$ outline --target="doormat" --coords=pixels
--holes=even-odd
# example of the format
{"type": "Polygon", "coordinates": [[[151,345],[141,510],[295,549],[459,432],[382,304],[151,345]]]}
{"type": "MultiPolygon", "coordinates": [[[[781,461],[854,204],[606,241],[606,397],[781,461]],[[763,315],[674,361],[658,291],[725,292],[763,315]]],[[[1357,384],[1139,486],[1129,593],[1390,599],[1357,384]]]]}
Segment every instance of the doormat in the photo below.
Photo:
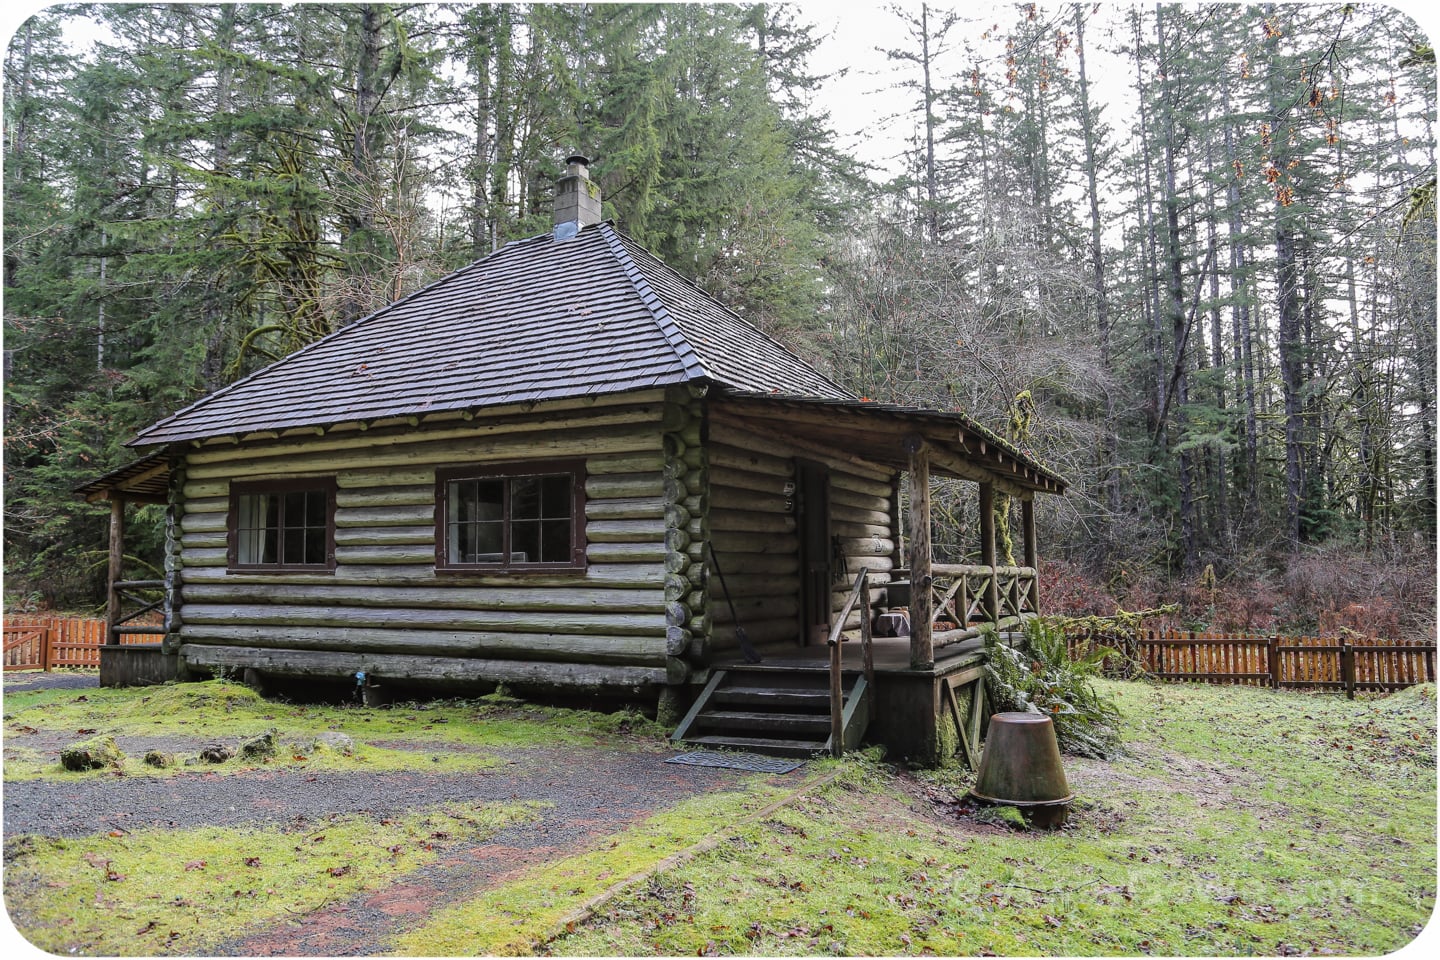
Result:
{"type": "Polygon", "coordinates": [[[746,753],[693,752],[679,755],[666,759],[665,763],[740,769],[748,771],[781,774],[786,774],[800,767],[804,762],[746,753]]]}

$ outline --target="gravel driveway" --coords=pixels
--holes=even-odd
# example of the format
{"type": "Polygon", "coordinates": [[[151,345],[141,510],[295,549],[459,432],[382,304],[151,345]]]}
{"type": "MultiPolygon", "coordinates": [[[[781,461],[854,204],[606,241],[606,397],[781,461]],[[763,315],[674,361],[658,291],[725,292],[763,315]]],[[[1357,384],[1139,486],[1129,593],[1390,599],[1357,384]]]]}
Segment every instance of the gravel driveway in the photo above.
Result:
{"type": "MultiPolygon", "coordinates": [[[[736,770],[662,763],[667,754],[657,750],[547,747],[488,751],[508,762],[477,773],[458,774],[267,771],[222,776],[204,772],[160,778],[139,775],[65,782],[39,780],[6,782],[3,800],[5,838],[23,834],[70,837],[147,827],[178,828],[290,822],[341,813],[366,813],[379,818],[418,806],[447,802],[546,801],[537,819],[505,828],[482,843],[453,848],[444,858],[386,887],[306,915],[301,924],[236,939],[217,949],[216,955],[350,956],[385,953],[387,937],[422,920],[432,910],[472,896],[536,864],[569,856],[687,797],[751,784],[754,775],[736,770]]],[[[7,675],[4,686],[12,690],[23,685],[84,688],[85,674],[7,675]]]]}

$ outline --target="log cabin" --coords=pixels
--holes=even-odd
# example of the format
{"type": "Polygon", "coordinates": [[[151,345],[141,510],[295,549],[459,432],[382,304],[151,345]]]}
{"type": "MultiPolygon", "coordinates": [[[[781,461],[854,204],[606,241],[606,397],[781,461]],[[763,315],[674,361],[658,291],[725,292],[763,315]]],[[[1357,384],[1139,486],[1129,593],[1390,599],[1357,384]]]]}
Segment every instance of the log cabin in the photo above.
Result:
{"type": "Polygon", "coordinates": [[[867,401],[834,382],[685,279],[600,216],[600,196],[580,156],[558,182],[554,231],[514,243],[143,429],[129,444],[149,454],[77,490],[111,507],[109,682],[207,673],[344,680],[399,687],[596,691],[655,702],[684,742],[801,754],[856,745],[863,736],[922,763],[973,753],[983,718],[981,627],[1012,628],[1039,609],[1034,495],[1064,492],[1063,479],[961,414],[867,401]],[[934,474],[972,480],[980,503],[979,565],[932,563],[929,496],[934,474]],[[123,579],[126,503],[164,503],[168,527],[164,580],[123,579]],[[997,566],[992,501],[1001,492],[1020,502],[1024,565],[997,566]],[[126,602],[166,611],[162,627],[137,626],[126,602]],[[160,635],[156,644],[120,644],[148,630],[160,635]],[[142,650],[164,666],[136,666],[142,650]]]}

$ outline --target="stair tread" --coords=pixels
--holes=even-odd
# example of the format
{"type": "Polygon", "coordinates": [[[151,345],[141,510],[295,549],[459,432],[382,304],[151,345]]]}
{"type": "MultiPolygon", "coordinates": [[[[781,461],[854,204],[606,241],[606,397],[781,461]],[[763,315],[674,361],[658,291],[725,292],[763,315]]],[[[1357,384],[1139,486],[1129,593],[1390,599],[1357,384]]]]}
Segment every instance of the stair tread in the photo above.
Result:
{"type": "Polygon", "coordinates": [[[823,733],[828,731],[831,721],[828,714],[795,714],[741,711],[707,710],[698,714],[695,720],[696,725],[713,730],[717,728],[735,730],[760,731],[777,734],[815,732],[823,733]]]}

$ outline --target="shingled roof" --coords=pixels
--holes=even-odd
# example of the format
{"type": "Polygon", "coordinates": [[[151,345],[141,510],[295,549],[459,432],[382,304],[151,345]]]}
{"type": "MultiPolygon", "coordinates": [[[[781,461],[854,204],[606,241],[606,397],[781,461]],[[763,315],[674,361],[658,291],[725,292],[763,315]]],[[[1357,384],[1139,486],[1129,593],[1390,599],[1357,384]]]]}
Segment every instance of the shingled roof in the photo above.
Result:
{"type": "Polygon", "coordinates": [[[826,400],[855,400],[854,396],[710,297],[607,222],[589,226],[567,240],[549,234],[518,241],[334,333],[142,430],[129,445],[150,445],[529,402],[590,396],[703,381],[737,392],[826,400]]]}

